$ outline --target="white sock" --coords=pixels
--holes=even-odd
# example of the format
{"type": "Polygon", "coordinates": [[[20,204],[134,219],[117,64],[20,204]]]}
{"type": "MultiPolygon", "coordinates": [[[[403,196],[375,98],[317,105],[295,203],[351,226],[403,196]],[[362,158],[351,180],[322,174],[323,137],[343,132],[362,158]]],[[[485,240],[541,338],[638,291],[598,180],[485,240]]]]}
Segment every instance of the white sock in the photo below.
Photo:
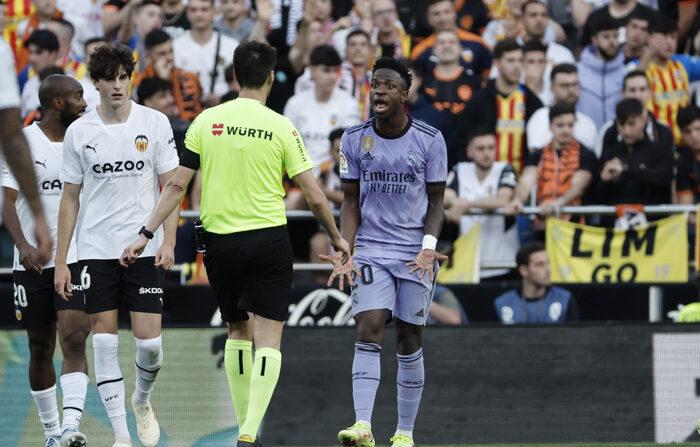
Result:
{"type": "Polygon", "coordinates": [[[160,336],[150,339],[141,339],[134,337],[137,349],[135,364],[136,375],[135,388],[133,399],[136,406],[143,408],[149,405],[151,391],[153,390],[154,384],[162,363],[163,356],[162,343],[162,338],[160,336]]]}
{"type": "Polygon", "coordinates": [[[45,436],[59,436],[61,435],[58,409],[56,395],[56,384],[47,389],[38,391],[30,391],[33,397],[37,407],[41,423],[43,424],[45,436]]]}
{"type": "Polygon", "coordinates": [[[125,388],[123,378],[118,361],[118,335],[101,333],[93,335],[92,341],[95,355],[95,363],[94,367],[97,385],[102,401],[115,433],[115,438],[130,438],[126,420],[125,399],[125,388]]]}
{"type": "Polygon", "coordinates": [[[88,383],[89,380],[87,375],[81,372],[76,372],[63,375],[59,378],[63,395],[63,418],[61,427],[61,431],[65,430],[68,426],[77,429],[79,428],[84,406],[88,383]]]}

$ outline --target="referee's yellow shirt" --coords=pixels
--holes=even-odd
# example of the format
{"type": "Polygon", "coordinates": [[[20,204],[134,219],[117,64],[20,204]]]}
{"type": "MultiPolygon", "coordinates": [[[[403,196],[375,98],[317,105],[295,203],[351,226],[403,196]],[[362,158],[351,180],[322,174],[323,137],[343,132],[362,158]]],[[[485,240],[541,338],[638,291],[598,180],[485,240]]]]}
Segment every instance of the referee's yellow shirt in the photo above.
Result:
{"type": "Polygon", "coordinates": [[[226,234],[285,225],[287,221],[283,199],[285,194],[282,181],[285,170],[290,178],[314,167],[302,139],[289,119],[273,111],[258,101],[245,98],[238,98],[202,112],[193,122],[186,133],[185,148],[199,155],[202,174],[201,220],[206,231],[218,234],[226,234]]]}

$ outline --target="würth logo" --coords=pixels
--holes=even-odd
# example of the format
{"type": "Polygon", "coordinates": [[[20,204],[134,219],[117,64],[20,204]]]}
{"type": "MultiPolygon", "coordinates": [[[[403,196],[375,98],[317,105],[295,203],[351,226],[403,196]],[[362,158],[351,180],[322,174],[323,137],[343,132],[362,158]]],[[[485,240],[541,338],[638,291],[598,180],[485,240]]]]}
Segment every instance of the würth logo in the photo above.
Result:
{"type": "Polygon", "coordinates": [[[220,124],[212,124],[212,133],[214,136],[218,136],[222,134],[224,126],[223,123],[218,123],[220,124]]]}

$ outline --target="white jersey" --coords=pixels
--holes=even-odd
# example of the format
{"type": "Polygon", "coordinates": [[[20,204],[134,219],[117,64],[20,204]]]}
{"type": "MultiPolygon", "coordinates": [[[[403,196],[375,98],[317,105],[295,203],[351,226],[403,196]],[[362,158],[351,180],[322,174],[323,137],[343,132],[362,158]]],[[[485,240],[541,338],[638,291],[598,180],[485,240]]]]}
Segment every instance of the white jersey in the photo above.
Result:
{"type": "MultiPolygon", "coordinates": [[[[460,234],[464,234],[480,222],[479,243],[480,257],[481,263],[496,262],[513,262],[519,247],[519,240],[515,222],[510,222],[510,226],[506,228],[506,220],[505,216],[465,215],[460,218],[460,234]]],[[[471,201],[493,197],[498,193],[499,187],[506,186],[514,188],[516,184],[515,174],[508,162],[494,162],[487,176],[482,182],[478,181],[475,164],[471,162],[461,162],[454,167],[455,178],[447,184],[455,189],[459,197],[471,201]]],[[[480,276],[484,278],[504,274],[509,270],[482,270],[480,276]]]]}
{"type": "Polygon", "coordinates": [[[284,115],[290,119],[301,135],[314,165],[318,167],[331,159],[329,134],[336,128],[347,128],[360,123],[360,111],[358,102],[346,92],[336,87],[327,103],[319,103],[316,99],[314,89],[309,90],[293,96],[288,101],[284,109],[284,115]]]}
{"type": "MultiPolygon", "coordinates": [[[[23,130],[29,146],[41,201],[53,242],[53,251],[50,261],[42,267],[51,268],[55,266],[55,258],[57,237],[58,219],[63,183],[59,180],[63,159],[63,142],[51,142],[36,122],[23,130]]],[[[15,204],[20,225],[24,236],[31,245],[36,247],[36,240],[34,234],[34,217],[24,194],[19,192],[15,204]]],[[[16,180],[8,168],[4,166],[0,180],[2,186],[19,191],[19,186],[16,180]]],[[[68,264],[77,262],[77,251],[74,234],[70,244],[67,259],[68,264]]],[[[15,246],[14,253],[13,270],[23,271],[26,269],[19,263],[19,252],[15,246]]]]}
{"type": "MultiPolygon", "coordinates": [[[[550,107],[542,107],[535,112],[527,123],[526,128],[527,142],[527,146],[530,151],[541,149],[551,142],[553,137],[550,129],[549,114],[550,107]]],[[[593,120],[582,112],[576,111],[576,121],[574,127],[574,138],[585,147],[592,150],[596,145],[596,140],[598,133],[597,128],[593,120]]]]}
{"type": "MultiPolygon", "coordinates": [[[[159,195],[159,175],[175,169],[179,163],[172,130],[167,117],[159,112],[132,102],[130,115],[125,123],[105,125],[99,115],[97,109],[87,113],[70,125],[65,135],[63,164],[60,179],[65,182],[82,185],[82,196],[76,229],[79,260],[96,259],[118,259],[124,248],[134,241],[141,227],[145,225],[157,202],[159,195]]],[[[162,228],[155,232],[154,239],[143,252],[142,257],[154,256],[162,241],[162,228]]]]}
{"type": "MultiPolygon", "coordinates": [[[[173,41],[174,59],[174,65],[181,69],[197,73],[198,75],[203,94],[211,93],[212,72],[216,52],[218,32],[214,32],[210,40],[205,45],[201,45],[193,40],[189,31],[173,41]]],[[[213,94],[221,96],[230,91],[225,78],[225,68],[233,63],[233,55],[239,41],[224,35],[220,35],[221,40],[217,57],[217,70],[213,94]]]]}

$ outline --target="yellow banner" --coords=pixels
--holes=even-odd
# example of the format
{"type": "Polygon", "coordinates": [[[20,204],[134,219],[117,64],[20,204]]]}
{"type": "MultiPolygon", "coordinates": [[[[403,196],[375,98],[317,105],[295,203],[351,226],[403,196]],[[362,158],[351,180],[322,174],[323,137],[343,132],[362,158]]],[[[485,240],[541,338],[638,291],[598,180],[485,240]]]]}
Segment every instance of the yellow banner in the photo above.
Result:
{"type": "Polygon", "coordinates": [[[448,254],[451,258],[443,262],[438,273],[437,281],[441,284],[472,283],[479,283],[480,275],[480,261],[479,238],[480,224],[476,224],[473,228],[456,240],[453,245],[453,252],[448,254]]]}
{"type": "Polygon", "coordinates": [[[686,218],[682,213],[650,224],[645,227],[626,231],[586,226],[551,218],[546,221],[546,246],[551,262],[551,273],[552,283],[684,283],[688,281],[688,266],[687,229],[686,218]]]}

